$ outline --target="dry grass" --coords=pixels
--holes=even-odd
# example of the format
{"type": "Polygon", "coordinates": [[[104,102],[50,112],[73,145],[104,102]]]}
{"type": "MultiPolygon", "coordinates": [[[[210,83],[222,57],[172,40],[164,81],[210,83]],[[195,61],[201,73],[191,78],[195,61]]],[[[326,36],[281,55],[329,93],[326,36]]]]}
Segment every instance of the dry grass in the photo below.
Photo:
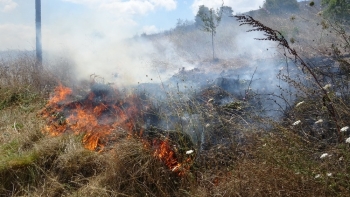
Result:
{"type": "Polygon", "coordinates": [[[40,99],[31,101],[30,106],[38,106],[30,111],[22,111],[21,105],[13,103],[0,111],[3,118],[1,137],[2,141],[0,166],[1,182],[1,193],[5,196],[147,196],[336,196],[346,196],[349,188],[349,164],[350,160],[349,147],[344,145],[334,146],[306,141],[290,129],[275,125],[275,130],[268,135],[256,133],[246,137],[246,143],[222,154],[221,148],[213,147],[209,153],[214,157],[207,157],[208,167],[197,162],[186,176],[180,177],[168,169],[163,163],[153,156],[153,152],[138,140],[132,138],[118,141],[110,150],[98,153],[84,149],[81,141],[81,137],[68,134],[57,137],[47,136],[41,133],[42,121],[37,115],[37,111],[42,105],[40,99]],[[216,161],[230,153],[234,157],[226,157],[232,159],[219,168],[216,161]],[[320,159],[320,155],[326,152],[333,156],[324,160],[320,159]],[[18,120],[18,125],[23,124],[23,126],[12,127],[14,120],[18,120]],[[323,175],[319,178],[314,178],[318,174],[323,175]],[[332,173],[331,177],[327,177],[327,173],[332,173]]]}
{"type": "MultiPolygon", "coordinates": [[[[193,164],[186,174],[181,176],[174,172],[155,156],[153,150],[146,146],[140,139],[131,137],[117,140],[112,146],[99,153],[85,149],[82,143],[83,136],[69,133],[54,137],[41,133],[46,122],[37,114],[47,103],[48,94],[59,81],[69,85],[73,81],[62,66],[47,67],[39,73],[35,68],[33,57],[22,57],[0,62],[0,196],[210,196],[349,196],[350,184],[350,146],[345,143],[335,143],[326,139],[321,133],[328,133],[327,138],[333,135],[334,125],[323,105],[322,96],[319,96],[312,85],[306,87],[299,81],[286,80],[298,91],[297,100],[305,102],[297,108],[293,102],[282,120],[272,120],[254,115],[254,100],[245,104],[233,103],[223,106],[216,106],[209,102],[196,102],[191,100],[191,104],[181,103],[180,96],[167,100],[166,104],[179,119],[185,115],[202,115],[195,124],[200,128],[207,128],[207,140],[217,140],[224,143],[205,144],[205,150],[200,150],[201,144],[197,144],[193,164]],[[325,121],[320,126],[314,123],[321,118],[325,121]],[[301,120],[301,124],[292,126],[296,120],[301,120]],[[238,137],[237,134],[245,133],[243,137],[238,137]],[[328,156],[321,158],[326,152],[328,156]]],[[[350,81],[345,77],[340,79],[331,78],[339,84],[328,91],[335,105],[342,126],[350,125],[349,101],[346,86],[350,81]],[[342,89],[341,96],[335,94],[342,89]]],[[[179,126],[178,131],[183,131],[186,126],[193,127],[190,123],[179,126]]],[[[172,114],[167,117],[163,117],[171,122],[172,114]]],[[[344,132],[345,138],[350,133],[344,132]]]]}

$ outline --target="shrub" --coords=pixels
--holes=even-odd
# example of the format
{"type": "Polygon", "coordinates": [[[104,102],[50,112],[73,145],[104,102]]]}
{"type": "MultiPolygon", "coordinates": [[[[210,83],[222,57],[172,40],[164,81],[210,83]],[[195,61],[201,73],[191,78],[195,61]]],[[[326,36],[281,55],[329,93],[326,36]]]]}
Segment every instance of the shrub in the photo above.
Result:
{"type": "Polygon", "coordinates": [[[350,19],[350,1],[348,0],[322,0],[322,3],[325,7],[324,13],[326,17],[328,17],[338,20],[336,21],[340,21],[344,20],[345,21],[350,19]]]}

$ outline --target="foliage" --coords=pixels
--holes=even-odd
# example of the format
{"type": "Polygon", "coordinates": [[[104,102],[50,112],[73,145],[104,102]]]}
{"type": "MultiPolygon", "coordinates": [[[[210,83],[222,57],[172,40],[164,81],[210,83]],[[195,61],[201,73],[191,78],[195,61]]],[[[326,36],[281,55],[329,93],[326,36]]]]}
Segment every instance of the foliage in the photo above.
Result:
{"type": "Polygon", "coordinates": [[[231,17],[233,16],[233,12],[234,12],[232,8],[228,6],[222,6],[221,8],[220,6],[219,12],[221,15],[221,21],[224,22],[230,22],[230,19],[232,19],[231,17]]]}
{"type": "Polygon", "coordinates": [[[326,7],[324,11],[325,16],[335,19],[339,21],[348,20],[350,19],[350,1],[348,0],[322,0],[322,4],[326,7]]]}
{"type": "Polygon", "coordinates": [[[297,0],[266,0],[263,5],[263,7],[273,13],[279,13],[287,11],[295,11],[299,9],[299,6],[297,0]]]}
{"type": "MultiPolygon", "coordinates": [[[[221,12],[212,8],[209,9],[209,8],[203,5],[200,6],[195,18],[195,24],[201,28],[204,31],[212,33],[215,35],[216,31],[217,26],[218,27],[221,20],[222,15],[221,12]]],[[[226,10],[228,9],[222,8],[222,10],[226,10]]]]}
{"type": "MultiPolygon", "coordinates": [[[[213,59],[215,59],[214,39],[214,35],[215,37],[217,27],[218,27],[222,17],[222,12],[219,11],[212,8],[209,9],[209,8],[203,5],[200,6],[195,18],[195,22],[196,26],[199,26],[203,31],[211,33],[212,39],[213,59]]],[[[229,13],[231,11],[226,8],[222,8],[222,10],[220,11],[229,11],[226,13],[229,13]]]]}

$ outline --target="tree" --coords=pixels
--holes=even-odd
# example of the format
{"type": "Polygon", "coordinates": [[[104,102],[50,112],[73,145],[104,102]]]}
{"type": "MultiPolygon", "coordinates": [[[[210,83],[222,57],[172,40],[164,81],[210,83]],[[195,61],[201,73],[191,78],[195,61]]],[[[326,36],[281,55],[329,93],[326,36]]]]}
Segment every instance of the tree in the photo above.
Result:
{"type": "Polygon", "coordinates": [[[214,38],[214,37],[216,33],[216,29],[218,26],[221,20],[222,12],[214,10],[213,8],[209,8],[203,5],[200,6],[195,18],[195,24],[196,26],[201,28],[203,31],[211,33],[212,39],[213,61],[215,58],[214,38]]]}
{"type": "Polygon", "coordinates": [[[265,0],[263,7],[272,13],[279,13],[283,11],[295,11],[299,9],[299,5],[297,1],[298,0],[265,0]]]}
{"type": "Polygon", "coordinates": [[[325,7],[324,14],[327,18],[328,17],[338,20],[350,20],[350,0],[322,0],[322,3],[325,7]]]}
{"type": "Polygon", "coordinates": [[[220,13],[222,17],[221,16],[221,20],[222,22],[226,22],[230,19],[232,19],[233,13],[233,11],[231,7],[227,6],[224,6],[220,7],[220,13]]]}
{"type": "Polygon", "coordinates": [[[209,15],[209,8],[203,5],[202,5],[198,7],[200,8],[199,9],[195,17],[195,24],[197,27],[201,27],[205,25],[203,20],[201,20],[205,17],[208,17],[209,15]]]}
{"type": "Polygon", "coordinates": [[[42,53],[41,28],[41,0],[35,0],[35,14],[36,32],[36,55],[37,67],[41,67],[42,65],[42,53]]]}

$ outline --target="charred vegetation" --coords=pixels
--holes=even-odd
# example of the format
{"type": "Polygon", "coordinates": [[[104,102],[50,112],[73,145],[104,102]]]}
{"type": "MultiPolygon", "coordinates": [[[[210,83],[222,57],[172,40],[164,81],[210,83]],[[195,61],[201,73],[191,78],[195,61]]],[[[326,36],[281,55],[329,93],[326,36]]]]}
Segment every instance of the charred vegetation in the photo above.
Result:
{"type": "MultiPolygon", "coordinates": [[[[165,47],[159,40],[165,37],[171,41],[178,53],[190,67],[179,67],[170,77],[164,78],[161,74],[176,63],[155,58],[153,63],[159,65],[159,83],[155,82],[155,78],[143,73],[149,80],[125,88],[93,75],[88,80],[78,83],[66,68],[67,62],[51,67],[47,66],[40,74],[35,74],[33,57],[5,59],[0,60],[0,195],[7,196],[206,196],[347,196],[350,189],[350,146],[349,36],[348,27],[329,21],[325,18],[305,17],[312,16],[311,12],[321,8],[315,0],[316,8],[299,3],[299,13],[308,12],[300,17],[291,13],[276,14],[272,17],[263,9],[253,12],[253,16],[237,15],[238,23],[231,17],[226,17],[217,28],[215,55],[219,59],[212,61],[212,50],[202,51],[197,48],[209,48],[202,43],[211,42],[195,29],[192,23],[179,21],[176,28],[163,34],[145,35],[137,39],[150,39],[159,49],[159,56],[166,56],[165,47]],[[252,44],[246,49],[242,48],[232,49],[244,44],[230,41],[237,31],[238,24],[250,26],[246,30],[261,33],[252,35],[264,43],[273,43],[260,47],[252,44]],[[310,33],[312,28],[322,35],[310,33]],[[267,58],[265,51],[274,51],[267,58]],[[198,41],[199,45],[188,44],[198,41]],[[39,80],[46,83],[32,83],[39,80]]],[[[244,32],[236,37],[247,42],[252,38],[244,32]]]]}

